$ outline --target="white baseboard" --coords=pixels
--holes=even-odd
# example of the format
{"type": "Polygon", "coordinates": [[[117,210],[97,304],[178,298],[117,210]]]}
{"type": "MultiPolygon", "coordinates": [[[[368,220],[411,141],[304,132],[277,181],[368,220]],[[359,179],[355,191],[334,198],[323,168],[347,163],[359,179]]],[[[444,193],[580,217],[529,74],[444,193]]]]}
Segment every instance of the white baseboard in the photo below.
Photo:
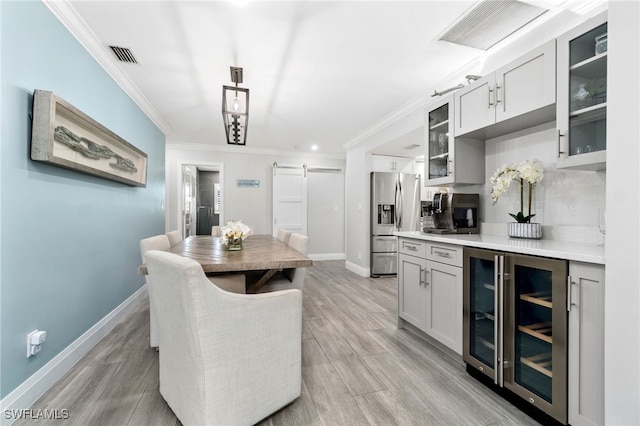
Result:
{"type": "Polygon", "coordinates": [[[147,297],[147,285],[145,284],[117,307],[93,326],[4,398],[0,402],[1,426],[9,426],[18,418],[12,413],[18,413],[29,408],[67,372],[140,303],[147,297]]]}
{"type": "Polygon", "coordinates": [[[315,261],[341,260],[343,260],[346,258],[345,253],[321,253],[317,254],[309,254],[308,257],[315,261]]]}
{"type": "Polygon", "coordinates": [[[355,273],[360,276],[365,277],[369,277],[370,275],[370,270],[369,268],[365,268],[348,261],[345,261],[345,268],[350,271],[355,273]]]}

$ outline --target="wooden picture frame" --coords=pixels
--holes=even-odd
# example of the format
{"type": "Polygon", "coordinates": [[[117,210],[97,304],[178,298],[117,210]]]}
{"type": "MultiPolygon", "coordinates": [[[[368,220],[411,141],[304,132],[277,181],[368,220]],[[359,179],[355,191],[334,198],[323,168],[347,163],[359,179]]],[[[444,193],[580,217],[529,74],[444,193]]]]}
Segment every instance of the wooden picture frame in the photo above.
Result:
{"type": "Polygon", "coordinates": [[[34,95],[31,146],[31,159],[43,162],[137,187],[146,187],[148,155],[132,145],[50,91],[35,90],[34,95]]]}

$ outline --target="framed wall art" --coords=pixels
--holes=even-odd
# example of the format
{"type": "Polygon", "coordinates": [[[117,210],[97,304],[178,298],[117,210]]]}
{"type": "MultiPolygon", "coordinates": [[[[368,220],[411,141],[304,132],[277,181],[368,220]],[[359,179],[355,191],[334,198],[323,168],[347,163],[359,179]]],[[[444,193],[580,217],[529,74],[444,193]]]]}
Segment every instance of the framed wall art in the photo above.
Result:
{"type": "Polygon", "coordinates": [[[147,154],[137,148],[50,91],[34,90],[34,97],[31,148],[31,159],[134,186],[145,187],[147,175],[147,154]]]}

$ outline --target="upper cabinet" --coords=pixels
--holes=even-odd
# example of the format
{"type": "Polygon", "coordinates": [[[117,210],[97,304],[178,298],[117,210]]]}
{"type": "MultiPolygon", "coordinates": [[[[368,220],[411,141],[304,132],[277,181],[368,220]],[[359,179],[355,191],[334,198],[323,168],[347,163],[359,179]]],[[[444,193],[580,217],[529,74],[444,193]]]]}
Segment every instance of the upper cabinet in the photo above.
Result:
{"type": "Polygon", "coordinates": [[[470,137],[486,139],[552,120],[555,116],[556,88],[556,41],[552,40],[490,74],[459,90],[455,94],[454,105],[455,103],[454,133],[456,137],[464,135],[470,137]]]}
{"type": "Polygon", "coordinates": [[[601,170],[606,168],[607,57],[607,16],[605,12],[564,34],[557,39],[557,82],[558,86],[557,101],[558,168],[569,168],[589,170],[601,170]]]}
{"type": "Polygon", "coordinates": [[[449,186],[461,184],[478,184],[484,182],[484,143],[480,141],[453,137],[453,123],[452,116],[454,108],[454,95],[449,95],[432,104],[426,109],[425,124],[425,161],[424,186],[449,186]]]}

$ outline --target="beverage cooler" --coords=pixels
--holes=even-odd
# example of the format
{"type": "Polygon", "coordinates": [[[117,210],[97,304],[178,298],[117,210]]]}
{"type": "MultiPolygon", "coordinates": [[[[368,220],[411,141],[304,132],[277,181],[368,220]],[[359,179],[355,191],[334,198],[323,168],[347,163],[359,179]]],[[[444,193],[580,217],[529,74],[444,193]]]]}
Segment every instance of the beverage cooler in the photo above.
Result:
{"type": "Polygon", "coordinates": [[[567,424],[567,261],[498,252],[488,250],[464,248],[464,299],[463,358],[467,366],[488,377],[494,384],[511,392],[563,424],[567,424]]]}

